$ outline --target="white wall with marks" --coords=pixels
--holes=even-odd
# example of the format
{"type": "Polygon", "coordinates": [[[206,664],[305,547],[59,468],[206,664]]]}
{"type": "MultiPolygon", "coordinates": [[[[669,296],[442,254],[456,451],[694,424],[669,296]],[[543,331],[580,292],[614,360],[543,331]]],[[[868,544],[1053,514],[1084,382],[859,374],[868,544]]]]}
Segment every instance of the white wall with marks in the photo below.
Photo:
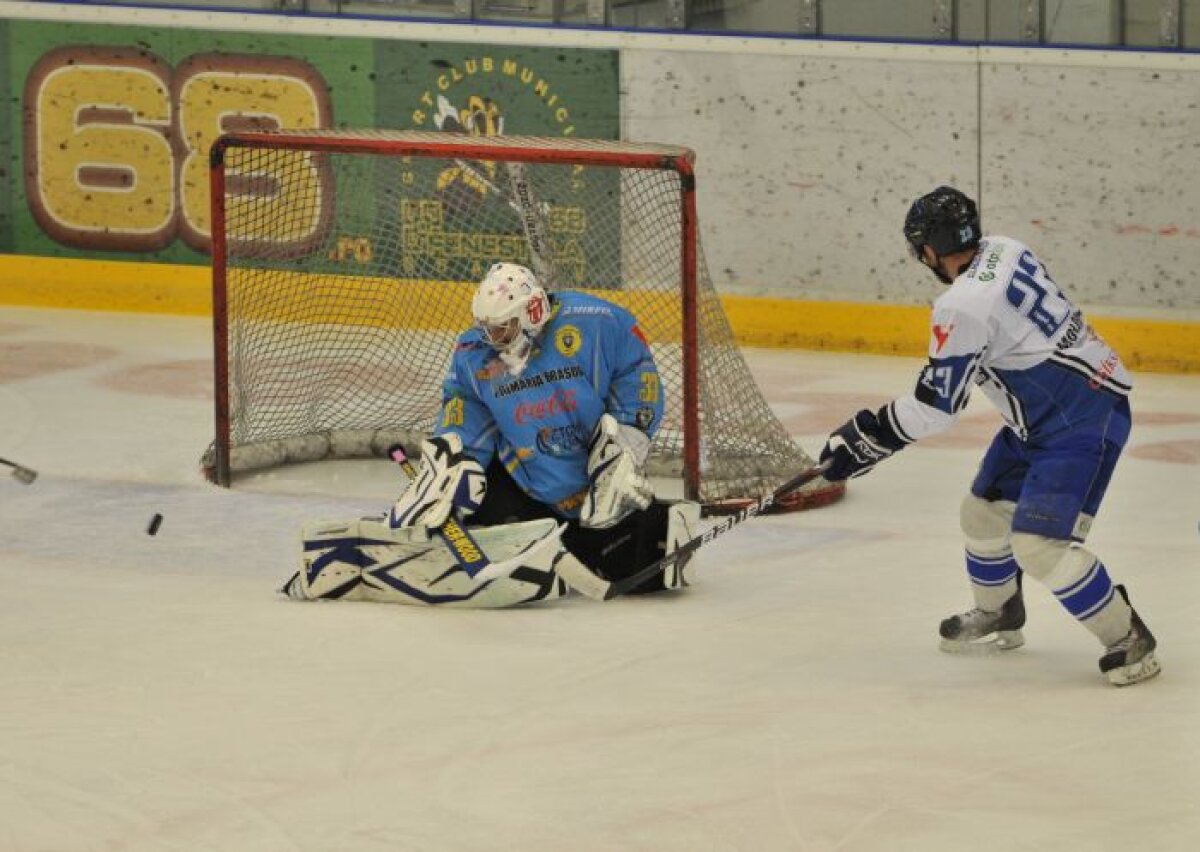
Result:
{"type": "Polygon", "coordinates": [[[1053,51],[990,51],[984,55],[982,145],[984,216],[987,223],[1025,238],[1043,255],[1052,274],[1080,300],[1090,304],[1168,309],[1200,309],[1200,290],[1194,279],[1200,264],[1200,57],[1076,52],[1055,59],[1053,51]]]}
{"type": "Polygon", "coordinates": [[[704,247],[713,277],[724,292],[863,301],[925,303],[936,294],[936,282],[907,257],[899,226],[911,200],[940,183],[951,183],[981,199],[985,230],[1022,238],[1043,256],[1062,285],[1082,304],[1129,314],[1200,309],[1200,287],[1191,286],[1191,270],[1200,266],[1200,56],[1022,49],[790,43],[780,55],[624,49],[623,58],[625,136],[635,139],[667,139],[696,148],[704,247]]]}
{"type": "Polygon", "coordinates": [[[878,301],[921,301],[928,296],[930,278],[909,262],[900,230],[909,201],[938,183],[951,182],[972,193],[977,183],[976,74],[973,50],[951,49],[942,60],[925,48],[898,52],[906,59],[875,59],[848,55],[750,55],[630,50],[622,53],[625,128],[628,138],[668,138],[696,149],[702,239],[712,275],[720,288],[728,292],[878,301]]]}

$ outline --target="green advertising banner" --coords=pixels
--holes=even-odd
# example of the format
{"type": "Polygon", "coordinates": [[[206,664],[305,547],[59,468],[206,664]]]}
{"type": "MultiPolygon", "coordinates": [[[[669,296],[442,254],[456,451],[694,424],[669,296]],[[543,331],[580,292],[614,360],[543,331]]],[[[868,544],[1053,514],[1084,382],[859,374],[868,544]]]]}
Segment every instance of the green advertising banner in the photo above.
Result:
{"type": "MultiPolygon", "coordinates": [[[[8,20],[0,24],[0,252],[48,257],[120,259],[205,264],[209,242],[208,148],[221,133],[239,129],[378,128],[438,130],[476,134],[615,138],[619,136],[617,51],[472,45],[8,20]]],[[[430,175],[430,195],[445,188],[445,166],[430,175]]],[[[354,189],[367,209],[373,189],[369,181],[354,189]]],[[[478,174],[465,173],[463,185],[476,186],[478,174]]]]}
{"type": "MultiPolygon", "coordinates": [[[[619,135],[617,54],[609,51],[382,42],[377,45],[376,68],[379,79],[376,107],[380,125],[413,130],[464,133],[483,136],[522,135],[551,137],[617,139],[619,135]]],[[[520,181],[533,196],[529,203],[554,250],[556,283],[561,286],[597,285],[596,275],[605,268],[601,255],[612,255],[617,236],[587,223],[618,220],[619,177],[615,170],[539,166],[534,177],[489,161],[409,162],[402,179],[412,185],[398,211],[403,223],[402,271],[411,274],[436,274],[453,280],[477,280],[497,258],[507,257],[537,268],[521,226],[522,213],[511,208],[520,181]]]]}
{"type": "Polygon", "coordinates": [[[378,82],[375,107],[379,126],[419,130],[460,130],[467,126],[481,135],[527,135],[614,139],[618,137],[617,90],[617,58],[616,51],[392,42],[377,42],[375,60],[378,82]]]}
{"type": "Polygon", "coordinates": [[[8,21],[0,18],[0,46],[5,49],[0,58],[0,253],[12,253],[14,222],[13,216],[14,176],[19,173],[19,154],[15,147],[13,118],[16,111],[9,67],[10,62],[2,58],[11,55],[8,46],[10,42],[8,21]]]}

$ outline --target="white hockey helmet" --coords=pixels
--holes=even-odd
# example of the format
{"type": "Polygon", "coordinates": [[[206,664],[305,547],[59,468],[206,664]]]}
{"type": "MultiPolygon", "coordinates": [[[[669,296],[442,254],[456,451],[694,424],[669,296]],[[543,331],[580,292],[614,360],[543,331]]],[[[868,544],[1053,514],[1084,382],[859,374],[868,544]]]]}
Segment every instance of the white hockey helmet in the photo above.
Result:
{"type": "Polygon", "coordinates": [[[510,263],[497,263],[492,266],[481,282],[472,300],[472,313],[486,340],[492,347],[501,353],[525,349],[534,341],[549,318],[550,308],[546,292],[539,284],[533,272],[524,266],[510,263]]]}

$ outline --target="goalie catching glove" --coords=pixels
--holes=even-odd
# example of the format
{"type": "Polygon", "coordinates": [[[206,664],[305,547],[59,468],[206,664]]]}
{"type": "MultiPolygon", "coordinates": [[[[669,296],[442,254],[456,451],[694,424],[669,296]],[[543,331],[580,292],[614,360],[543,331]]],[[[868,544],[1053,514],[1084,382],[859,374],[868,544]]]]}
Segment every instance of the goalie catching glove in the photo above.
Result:
{"type": "Polygon", "coordinates": [[[433,529],[441,527],[456,509],[460,517],[474,513],[483,502],[487,488],[485,471],[475,460],[464,454],[462,440],[457,434],[449,433],[423,441],[421,447],[421,462],[417,475],[392,508],[388,520],[392,529],[417,526],[433,529]]]}
{"type": "Polygon", "coordinates": [[[597,425],[591,441],[588,463],[589,483],[580,514],[580,525],[587,528],[602,529],[614,526],[633,511],[648,508],[653,497],[652,487],[643,474],[642,467],[650,447],[650,439],[645,433],[634,427],[621,424],[610,414],[604,414],[597,425]]]}

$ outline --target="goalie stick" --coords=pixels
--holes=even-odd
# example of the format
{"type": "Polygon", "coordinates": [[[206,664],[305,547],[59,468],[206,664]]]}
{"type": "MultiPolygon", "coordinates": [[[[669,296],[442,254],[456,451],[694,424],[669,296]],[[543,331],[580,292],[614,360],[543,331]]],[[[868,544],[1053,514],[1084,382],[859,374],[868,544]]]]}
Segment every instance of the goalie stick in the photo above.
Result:
{"type": "Polygon", "coordinates": [[[518,162],[507,162],[505,168],[513,200],[509,202],[518,210],[535,272],[544,289],[552,290],[555,282],[554,270],[551,260],[551,248],[545,210],[533,195],[525,164],[518,162]]]}
{"type": "Polygon", "coordinates": [[[770,508],[780,498],[819,477],[828,469],[828,462],[805,470],[786,482],[769,495],[729,516],[720,523],[680,546],[674,551],[626,578],[608,582],[602,599],[606,601],[630,591],[663,571],[671,562],[694,552],[747,519],[761,514],[770,508]]]}
{"type": "Polygon", "coordinates": [[[486,175],[483,170],[466,160],[456,157],[455,164],[488,192],[495,195],[510,207],[519,216],[529,250],[533,269],[543,287],[548,290],[554,287],[554,270],[550,257],[549,229],[546,221],[549,205],[534,199],[524,163],[512,162],[504,164],[507,175],[510,192],[506,192],[486,175]]]}
{"type": "Polygon", "coordinates": [[[32,483],[38,475],[36,471],[6,459],[0,457],[0,464],[10,467],[12,476],[27,485],[32,483]]]}
{"type": "MultiPolygon", "coordinates": [[[[510,575],[552,543],[557,549],[565,525],[559,524],[555,530],[511,558],[500,562],[491,562],[470,533],[450,516],[437,530],[439,537],[443,540],[463,571],[478,584],[510,575]]],[[[388,457],[400,466],[411,481],[419,476],[401,445],[395,445],[388,449],[388,457]]]]}

